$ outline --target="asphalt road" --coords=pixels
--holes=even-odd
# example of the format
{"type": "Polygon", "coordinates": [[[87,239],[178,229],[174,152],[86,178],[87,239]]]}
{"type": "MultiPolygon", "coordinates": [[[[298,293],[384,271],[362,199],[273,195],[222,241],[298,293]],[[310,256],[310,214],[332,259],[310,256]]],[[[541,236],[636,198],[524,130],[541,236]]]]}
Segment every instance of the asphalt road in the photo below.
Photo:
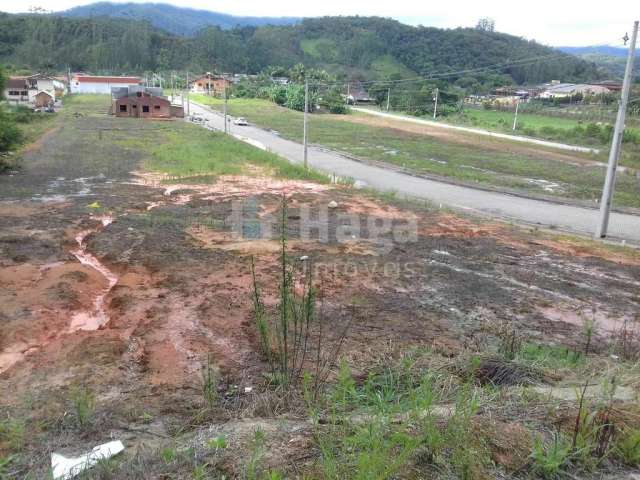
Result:
{"type": "MultiPolygon", "coordinates": [[[[310,166],[317,170],[363,182],[369,187],[382,191],[393,191],[401,195],[423,199],[451,207],[511,221],[590,236],[594,233],[598,215],[597,210],[526,198],[430,180],[355,161],[336,153],[309,146],[308,157],[310,166]]],[[[282,138],[275,133],[251,126],[237,126],[230,122],[230,131],[239,138],[258,147],[271,151],[295,163],[302,163],[302,144],[282,138]]],[[[640,216],[620,213],[611,213],[609,235],[610,239],[622,239],[633,244],[640,244],[640,216]]],[[[207,124],[210,128],[223,129],[224,125],[222,115],[207,108],[191,102],[191,115],[196,114],[208,120],[207,124]]]]}

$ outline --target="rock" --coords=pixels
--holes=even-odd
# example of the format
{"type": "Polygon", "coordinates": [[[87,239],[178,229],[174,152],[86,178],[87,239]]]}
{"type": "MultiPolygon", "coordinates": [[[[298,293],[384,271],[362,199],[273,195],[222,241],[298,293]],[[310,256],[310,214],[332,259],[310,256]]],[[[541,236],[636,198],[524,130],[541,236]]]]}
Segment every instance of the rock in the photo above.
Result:
{"type": "Polygon", "coordinates": [[[333,200],[329,202],[328,207],[328,208],[333,209],[337,208],[338,207],[338,203],[335,201],[333,200]]]}

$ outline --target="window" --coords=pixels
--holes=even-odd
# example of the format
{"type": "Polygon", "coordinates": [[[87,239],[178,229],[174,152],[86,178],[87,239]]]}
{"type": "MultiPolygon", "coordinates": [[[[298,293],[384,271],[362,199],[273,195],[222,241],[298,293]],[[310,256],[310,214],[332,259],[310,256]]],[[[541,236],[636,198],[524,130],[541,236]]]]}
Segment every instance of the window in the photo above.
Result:
{"type": "Polygon", "coordinates": [[[20,95],[20,92],[18,91],[10,91],[7,93],[11,96],[16,96],[20,95]]]}
{"type": "Polygon", "coordinates": [[[143,105],[142,109],[143,113],[148,113],[149,111],[149,106],[147,105],[143,105]]]}
{"type": "Polygon", "coordinates": [[[22,91],[19,93],[23,96],[27,96],[28,95],[28,91],[22,91]]]}
{"type": "Polygon", "coordinates": [[[155,105],[154,108],[154,110],[160,110],[160,105],[155,105]]]}
{"type": "Polygon", "coordinates": [[[119,106],[119,111],[122,112],[127,112],[127,106],[123,104],[119,106]]]}
{"type": "Polygon", "coordinates": [[[142,92],[138,92],[136,93],[137,97],[142,97],[142,92]]]}

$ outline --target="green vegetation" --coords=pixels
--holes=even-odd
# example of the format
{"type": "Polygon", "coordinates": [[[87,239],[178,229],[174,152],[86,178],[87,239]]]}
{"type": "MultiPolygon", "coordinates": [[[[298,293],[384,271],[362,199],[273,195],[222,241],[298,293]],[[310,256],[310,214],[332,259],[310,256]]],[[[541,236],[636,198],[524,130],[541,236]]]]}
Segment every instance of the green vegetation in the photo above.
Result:
{"type": "MultiPolygon", "coordinates": [[[[459,143],[421,134],[363,124],[365,114],[354,113],[338,116],[323,114],[311,115],[309,122],[309,141],[360,158],[385,162],[420,173],[443,176],[469,183],[513,189],[535,194],[540,194],[585,200],[592,202],[600,198],[604,177],[604,169],[596,166],[576,165],[566,159],[573,154],[563,152],[558,156],[556,151],[537,147],[522,153],[512,150],[510,143],[494,140],[487,142],[480,137],[476,144],[459,143]]],[[[302,114],[276,105],[264,100],[243,98],[230,100],[228,110],[231,115],[245,117],[260,127],[274,130],[284,137],[298,141],[302,140],[302,114]]],[[[637,181],[633,175],[619,175],[616,183],[615,204],[640,208],[637,181]]],[[[191,99],[220,110],[222,103],[220,99],[194,94],[191,99]]],[[[581,156],[576,154],[576,162],[582,159],[603,161],[606,157],[581,156]]],[[[637,157],[631,157],[624,162],[632,166],[639,166],[637,157]]]]}
{"type": "Polygon", "coordinates": [[[213,27],[202,30],[193,38],[175,36],[153,27],[149,23],[130,20],[136,16],[115,19],[92,14],[90,18],[65,18],[47,15],[0,15],[0,60],[21,67],[43,70],[64,70],[106,72],[129,72],[182,70],[207,71],[214,65],[222,71],[257,73],[269,66],[279,65],[288,68],[301,62],[310,67],[323,68],[343,78],[395,78],[411,73],[425,75],[435,72],[467,70],[503,63],[506,50],[510,60],[558,55],[554,58],[544,58],[536,62],[503,69],[494,73],[460,74],[450,80],[477,89],[505,83],[533,83],[559,78],[571,81],[597,77],[598,73],[594,65],[544,46],[510,35],[478,29],[442,29],[410,26],[390,19],[371,17],[331,17],[307,19],[296,25],[247,27],[224,30],[213,27]]]}
{"type": "MultiPolygon", "coordinates": [[[[144,167],[148,170],[180,178],[199,177],[202,181],[206,176],[210,180],[219,175],[232,175],[257,173],[284,178],[310,180],[322,183],[330,181],[326,176],[312,170],[305,170],[303,166],[293,164],[271,153],[263,151],[222,133],[215,133],[186,122],[145,122],[135,119],[121,119],[117,122],[132,128],[137,128],[137,134],[133,136],[119,129],[105,130],[104,135],[113,140],[117,144],[132,150],[145,152],[144,167]]],[[[78,95],[68,98],[65,103],[67,115],[79,114],[92,115],[105,103],[105,96],[78,95]]]]}
{"type": "MultiPolygon", "coordinates": [[[[20,146],[34,141],[38,138],[47,130],[51,128],[54,123],[56,118],[56,114],[36,114],[30,109],[24,106],[7,106],[0,104],[0,173],[7,169],[19,167],[19,158],[8,155],[8,152],[19,149],[20,146]]],[[[3,92],[6,78],[2,67],[0,64],[0,92],[3,92]]]]}
{"type": "Polygon", "coordinates": [[[92,391],[85,386],[80,385],[72,387],[70,394],[70,400],[73,406],[73,410],[75,415],[75,421],[79,429],[86,428],[92,420],[95,409],[95,397],[92,391]]]}
{"type": "MultiPolygon", "coordinates": [[[[512,134],[523,134],[527,136],[566,143],[573,143],[581,145],[592,145],[606,150],[610,145],[613,132],[613,124],[583,120],[565,117],[545,115],[540,113],[519,113],[515,133],[513,130],[514,112],[483,109],[466,109],[463,111],[446,117],[445,122],[471,126],[483,129],[512,134]]],[[[638,160],[640,152],[640,128],[627,125],[623,140],[624,145],[621,164],[634,167],[640,168],[640,164],[638,160]]]]}

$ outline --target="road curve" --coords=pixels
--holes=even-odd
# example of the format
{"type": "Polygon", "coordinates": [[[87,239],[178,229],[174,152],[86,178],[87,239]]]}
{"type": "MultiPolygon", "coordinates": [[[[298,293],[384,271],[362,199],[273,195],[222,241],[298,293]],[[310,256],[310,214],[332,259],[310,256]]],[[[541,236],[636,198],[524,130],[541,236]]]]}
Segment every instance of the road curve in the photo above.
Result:
{"type": "MultiPolygon", "coordinates": [[[[401,195],[423,199],[436,203],[484,215],[537,226],[590,236],[594,234],[598,214],[597,210],[533,199],[435,181],[398,172],[378,166],[370,165],[347,158],[339,154],[310,146],[308,153],[309,164],[313,169],[365,182],[368,186],[381,191],[394,191],[401,195]]],[[[251,126],[235,126],[230,122],[231,133],[254,145],[273,152],[294,163],[302,163],[302,145],[294,141],[283,139],[275,133],[251,126]]],[[[640,216],[621,213],[611,213],[609,235],[613,239],[622,239],[633,244],[640,244],[640,216]]],[[[201,105],[191,102],[191,113],[207,119],[209,128],[224,129],[224,121],[221,114],[201,105]]]]}

